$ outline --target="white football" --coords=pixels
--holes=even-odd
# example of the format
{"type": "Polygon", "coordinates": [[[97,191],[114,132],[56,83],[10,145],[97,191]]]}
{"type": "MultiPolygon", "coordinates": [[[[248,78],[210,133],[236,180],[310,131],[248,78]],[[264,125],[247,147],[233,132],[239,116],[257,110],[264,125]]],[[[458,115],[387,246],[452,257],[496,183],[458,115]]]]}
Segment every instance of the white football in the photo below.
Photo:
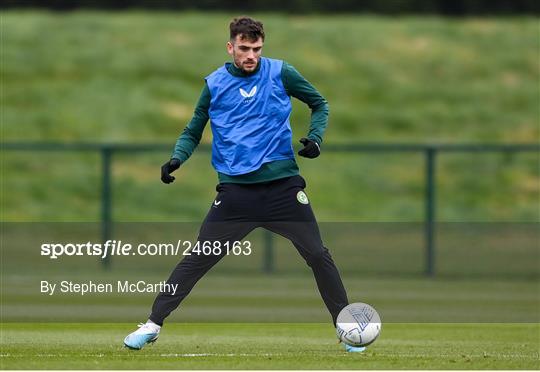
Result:
{"type": "Polygon", "coordinates": [[[380,333],[382,326],[380,317],[376,310],[370,305],[363,303],[353,303],[342,309],[338,316],[336,324],[336,329],[339,340],[351,346],[359,347],[360,346],[366,346],[372,343],[376,340],[380,333]]]}

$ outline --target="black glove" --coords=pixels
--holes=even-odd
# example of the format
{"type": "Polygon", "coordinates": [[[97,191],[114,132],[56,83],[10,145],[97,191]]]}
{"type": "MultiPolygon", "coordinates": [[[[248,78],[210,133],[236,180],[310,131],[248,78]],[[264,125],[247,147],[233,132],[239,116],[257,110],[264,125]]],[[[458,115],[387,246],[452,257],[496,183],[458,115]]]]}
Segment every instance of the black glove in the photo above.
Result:
{"type": "Polygon", "coordinates": [[[298,141],[304,145],[304,148],[299,151],[298,154],[299,155],[303,157],[310,158],[315,158],[319,156],[320,154],[320,147],[318,143],[314,141],[307,138],[302,138],[298,141]]]}
{"type": "Polygon", "coordinates": [[[176,177],[169,175],[173,172],[179,168],[181,164],[181,161],[177,159],[174,158],[164,164],[161,168],[161,178],[162,182],[168,184],[174,181],[176,177]]]}

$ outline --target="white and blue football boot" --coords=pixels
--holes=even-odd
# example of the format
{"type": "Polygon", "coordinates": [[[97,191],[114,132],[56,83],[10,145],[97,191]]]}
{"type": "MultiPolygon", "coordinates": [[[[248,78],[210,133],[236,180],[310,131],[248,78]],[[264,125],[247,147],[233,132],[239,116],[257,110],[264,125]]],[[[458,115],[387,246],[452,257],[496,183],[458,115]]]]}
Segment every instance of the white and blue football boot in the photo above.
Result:
{"type": "Polygon", "coordinates": [[[347,344],[344,344],[345,348],[346,351],[349,352],[356,352],[356,353],[365,351],[366,349],[366,347],[357,347],[351,346],[347,344]]]}
{"type": "Polygon", "coordinates": [[[142,323],[138,325],[138,329],[127,336],[124,340],[124,345],[130,349],[139,350],[143,348],[146,344],[153,343],[158,339],[160,330],[161,327],[151,322],[148,322],[144,324],[142,323]]]}

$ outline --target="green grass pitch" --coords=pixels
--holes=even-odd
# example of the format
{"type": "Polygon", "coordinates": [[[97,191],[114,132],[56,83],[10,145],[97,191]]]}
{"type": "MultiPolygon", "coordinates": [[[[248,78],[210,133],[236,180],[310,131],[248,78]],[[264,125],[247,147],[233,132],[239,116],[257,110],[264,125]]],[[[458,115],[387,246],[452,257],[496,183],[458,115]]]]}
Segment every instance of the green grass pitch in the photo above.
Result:
{"type": "Polygon", "coordinates": [[[134,325],[126,323],[111,324],[99,323],[2,323],[2,348],[0,361],[2,369],[288,369],[539,369],[539,342],[540,328],[538,324],[418,324],[384,324],[380,338],[365,353],[349,354],[336,342],[332,327],[328,324],[299,323],[291,324],[216,323],[194,324],[169,323],[165,326],[158,342],[140,351],[132,351],[122,347],[123,337],[134,329],[134,325]]]}

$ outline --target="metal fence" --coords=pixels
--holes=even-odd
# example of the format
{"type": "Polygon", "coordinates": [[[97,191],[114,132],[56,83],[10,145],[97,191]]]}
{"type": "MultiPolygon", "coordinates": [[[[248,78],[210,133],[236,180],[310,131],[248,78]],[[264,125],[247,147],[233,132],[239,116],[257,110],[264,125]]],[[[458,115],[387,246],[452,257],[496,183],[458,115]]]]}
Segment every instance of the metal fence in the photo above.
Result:
{"type": "MultiPolygon", "coordinates": [[[[534,152],[540,154],[540,144],[535,143],[531,144],[400,144],[396,143],[380,144],[368,144],[355,143],[351,144],[325,144],[324,152],[345,153],[418,153],[424,154],[425,160],[425,193],[424,197],[425,209],[424,220],[425,272],[426,276],[435,276],[435,256],[436,246],[435,235],[436,213],[436,191],[437,157],[442,153],[467,153],[488,152],[501,153],[534,152]]],[[[101,234],[103,242],[111,238],[113,222],[112,215],[113,202],[112,187],[113,177],[111,167],[115,154],[120,153],[149,152],[170,152],[171,144],[148,143],[144,144],[121,144],[38,142],[10,142],[1,144],[2,151],[44,151],[59,152],[72,151],[97,152],[101,154],[102,169],[101,202],[101,234]]],[[[270,272],[274,270],[273,240],[271,232],[267,232],[265,236],[265,246],[262,267],[265,272],[270,272]]],[[[211,149],[209,145],[201,144],[198,149],[207,152],[211,149]]],[[[109,262],[105,261],[106,267],[109,262]]]]}

